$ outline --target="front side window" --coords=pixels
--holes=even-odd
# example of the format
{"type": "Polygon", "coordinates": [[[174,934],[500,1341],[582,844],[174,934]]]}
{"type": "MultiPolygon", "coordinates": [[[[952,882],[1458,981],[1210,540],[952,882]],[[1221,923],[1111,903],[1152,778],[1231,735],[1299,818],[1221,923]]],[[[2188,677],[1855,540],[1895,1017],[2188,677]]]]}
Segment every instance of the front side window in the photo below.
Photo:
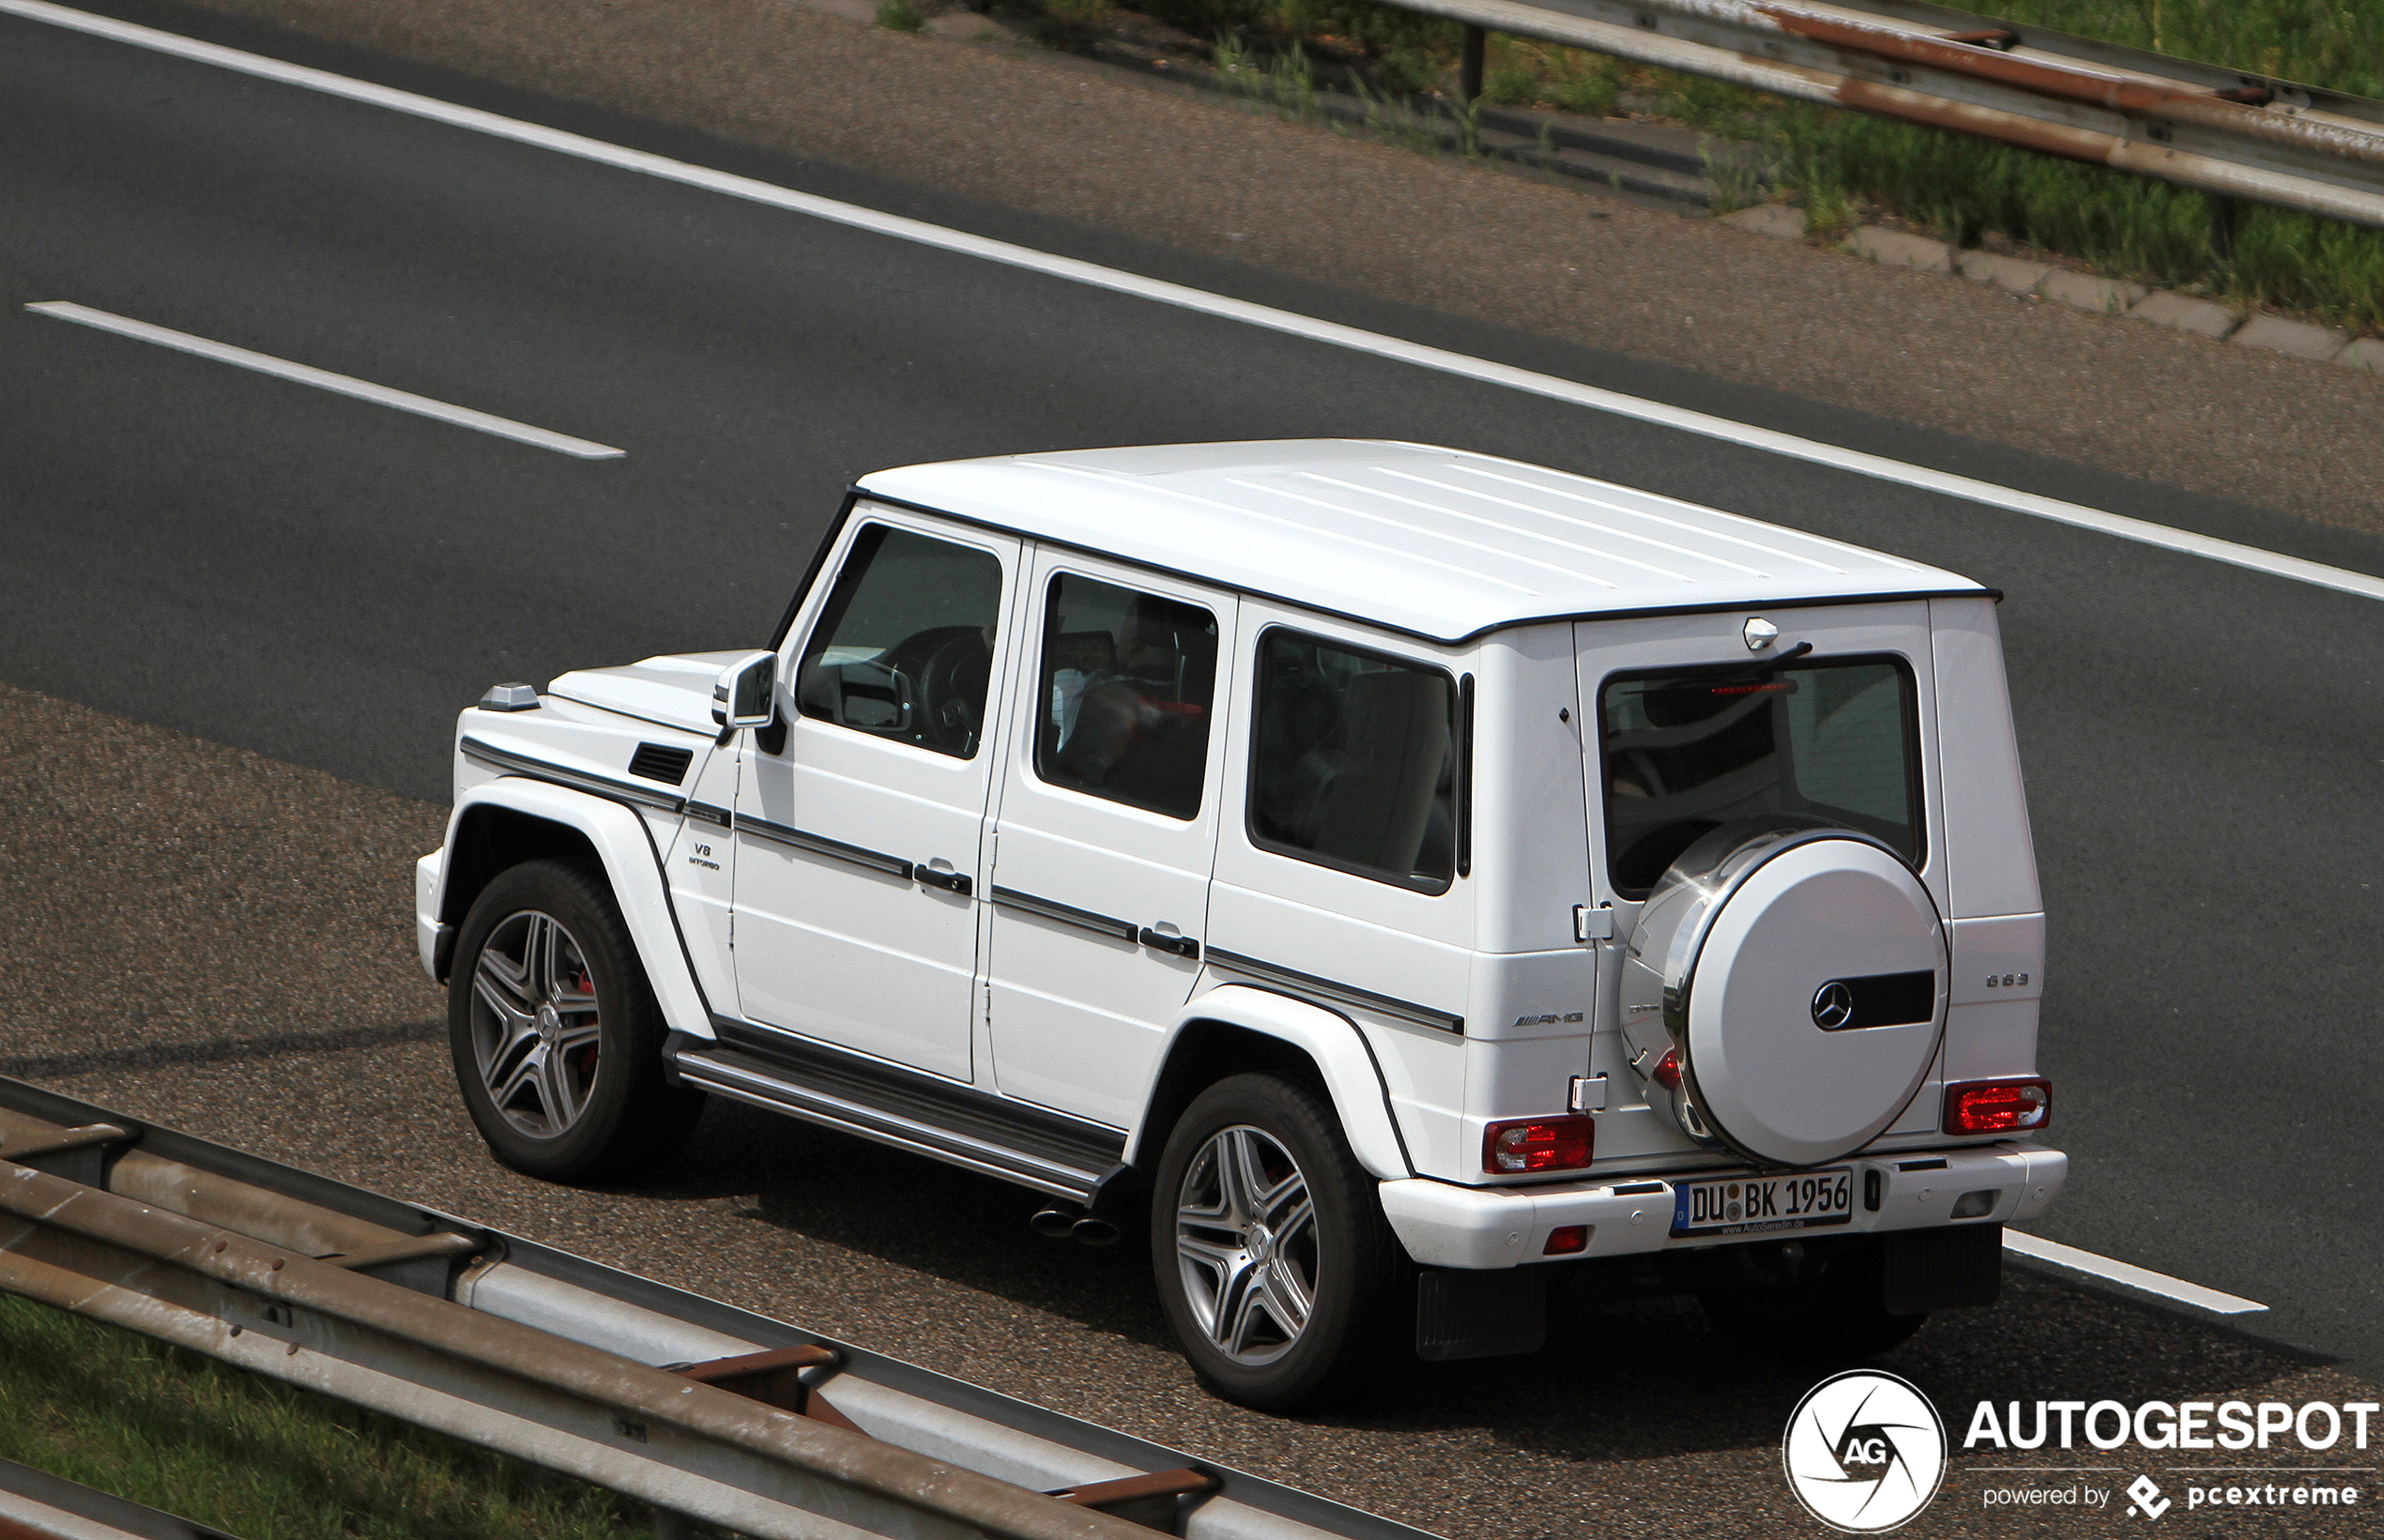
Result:
{"type": "Polygon", "coordinates": [[[1610,679],[1599,692],[1610,877],[1618,895],[1643,898],[1673,861],[1704,833],[1728,822],[1765,815],[1792,815],[1872,834],[1918,867],[1922,856],[1918,719],[1911,672],[1900,660],[1871,657],[1807,663],[1763,672],[1704,669],[1610,679]]]}
{"type": "Polygon", "coordinates": [[[990,552],[874,523],[858,534],[798,665],[797,708],[807,717],[965,759],[975,757],[983,735],[1002,586],[1001,565],[990,552]]]}
{"type": "Polygon", "coordinates": [[[1188,821],[1200,813],[1206,765],[1219,634],[1215,616],[1204,606],[1063,572],[1051,580],[1046,604],[1035,767],[1045,782],[1188,821]]]}
{"type": "Polygon", "coordinates": [[[1448,673],[1275,628],[1261,638],[1249,807],[1249,833],[1259,846],[1428,892],[1444,892],[1452,880],[1456,845],[1457,685],[1448,673]]]}

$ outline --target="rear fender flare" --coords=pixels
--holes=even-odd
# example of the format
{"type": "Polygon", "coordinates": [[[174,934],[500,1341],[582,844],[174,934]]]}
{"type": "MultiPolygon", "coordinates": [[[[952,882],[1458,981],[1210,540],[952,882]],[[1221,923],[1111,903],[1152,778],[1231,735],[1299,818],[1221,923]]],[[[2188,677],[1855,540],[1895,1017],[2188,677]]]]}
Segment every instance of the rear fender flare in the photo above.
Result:
{"type": "Polygon", "coordinates": [[[1200,1089],[1182,1078],[1202,1038],[1218,1026],[1270,1040],[1307,1058],[1319,1073],[1354,1154],[1368,1173],[1385,1180],[1403,1180],[1414,1174],[1389,1104],[1386,1086],[1368,1042],[1352,1017],[1312,1001],[1252,985],[1230,983],[1196,995],[1178,1014],[1143,1098],[1144,1114],[1132,1134],[1123,1159],[1144,1169],[1154,1166],[1181,1105],[1200,1089]]]}
{"type": "Polygon", "coordinates": [[[459,797],[448,824],[436,910],[447,924],[460,925],[467,901],[448,890],[467,863],[460,859],[459,839],[469,845],[472,828],[494,809],[556,826],[579,835],[593,850],[621,912],[666,1023],[672,1029],[705,1039],[715,1037],[709,1005],[695,980],[663,877],[662,853],[644,816],[626,804],[599,796],[517,776],[502,776],[469,788],[459,797]]]}

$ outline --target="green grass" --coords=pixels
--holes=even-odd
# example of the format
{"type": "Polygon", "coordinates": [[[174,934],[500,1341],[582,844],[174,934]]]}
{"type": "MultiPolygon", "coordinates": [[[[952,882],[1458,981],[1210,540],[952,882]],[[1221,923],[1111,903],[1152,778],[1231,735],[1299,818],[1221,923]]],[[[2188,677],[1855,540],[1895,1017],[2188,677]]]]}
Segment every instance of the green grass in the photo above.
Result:
{"type": "MultiPolygon", "coordinates": [[[[1772,158],[1771,185],[1807,206],[1810,224],[1826,233],[1845,230],[1867,209],[1899,217],[1964,246],[1993,235],[2063,256],[2106,273],[2313,316],[2355,331],[2384,329],[2384,233],[2254,205],[2235,210],[2232,250],[2223,256],[2212,243],[2213,201],[2199,192],[1936,130],[1772,99],[1708,81],[1517,39],[1493,38],[1484,93],[1497,100],[1573,111],[1633,110],[1763,146],[1772,158]]],[[[2279,0],[2220,4],[2173,0],[2010,0],[1988,9],[2024,27],[2030,23],[2355,94],[2384,97],[2384,0],[2287,5],[2279,0]]],[[[1748,189],[1731,186],[1724,201],[1747,202],[1748,189]]]]}
{"type": "Polygon", "coordinates": [[[879,26],[892,30],[913,33],[918,32],[924,24],[925,16],[911,0],[880,0],[875,10],[875,20],[879,26]]]}
{"type": "Polygon", "coordinates": [[[145,1338],[12,1296],[0,1296],[0,1456],[254,1540],[601,1540],[650,1530],[648,1509],[604,1490],[145,1338]]]}

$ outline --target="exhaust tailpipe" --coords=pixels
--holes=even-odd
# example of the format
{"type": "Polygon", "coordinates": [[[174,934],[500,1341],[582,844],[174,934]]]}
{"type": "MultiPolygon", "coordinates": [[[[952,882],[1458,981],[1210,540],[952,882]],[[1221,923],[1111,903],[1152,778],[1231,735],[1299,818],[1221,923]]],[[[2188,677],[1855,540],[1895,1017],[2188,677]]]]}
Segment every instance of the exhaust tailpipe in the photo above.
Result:
{"type": "Polygon", "coordinates": [[[1111,1221],[1102,1218],[1089,1216],[1077,1219],[1069,1232],[1077,1242],[1093,1246],[1108,1246],[1115,1244],[1120,1240],[1120,1230],[1111,1221]]]}
{"type": "Polygon", "coordinates": [[[1087,1222],[1081,1210],[1074,1206],[1054,1204],[1036,1212],[1030,1218],[1030,1226],[1037,1234],[1055,1240],[1068,1238],[1080,1224],[1087,1222]]]}

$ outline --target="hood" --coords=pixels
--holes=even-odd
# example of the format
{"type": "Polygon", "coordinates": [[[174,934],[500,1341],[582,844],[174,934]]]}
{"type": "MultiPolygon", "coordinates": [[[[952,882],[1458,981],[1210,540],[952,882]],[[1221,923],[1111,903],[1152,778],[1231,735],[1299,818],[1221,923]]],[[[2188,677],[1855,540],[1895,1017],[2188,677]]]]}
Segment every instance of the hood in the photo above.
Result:
{"type": "Polygon", "coordinates": [[[650,657],[627,665],[569,672],[551,680],[547,693],[569,700],[688,731],[709,734],[717,730],[711,715],[713,687],[722,670],[749,649],[729,650],[650,657]]]}

